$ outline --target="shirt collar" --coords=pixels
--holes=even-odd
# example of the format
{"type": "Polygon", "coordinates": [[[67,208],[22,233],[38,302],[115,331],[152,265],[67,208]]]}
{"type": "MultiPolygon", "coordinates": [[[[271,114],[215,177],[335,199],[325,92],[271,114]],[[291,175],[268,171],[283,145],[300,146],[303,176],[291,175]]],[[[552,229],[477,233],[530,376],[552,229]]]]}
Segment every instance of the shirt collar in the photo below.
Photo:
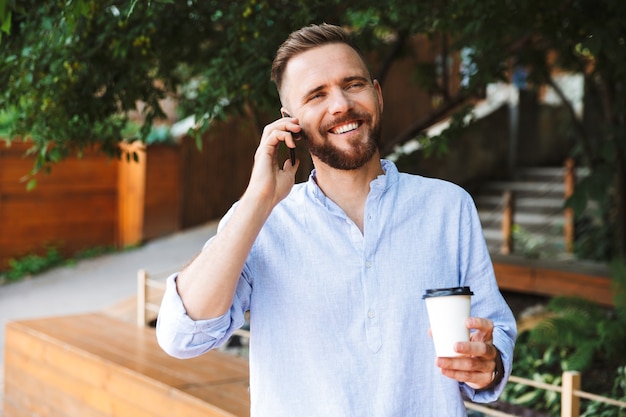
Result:
{"type": "MultiPolygon", "coordinates": [[[[381,159],[381,165],[385,174],[377,176],[370,184],[370,195],[381,195],[394,184],[397,182],[399,175],[398,169],[392,161],[381,159]]],[[[308,194],[316,201],[326,207],[328,206],[327,202],[327,198],[316,182],[316,171],[314,168],[311,173],[307,184],[308,194]]]]}

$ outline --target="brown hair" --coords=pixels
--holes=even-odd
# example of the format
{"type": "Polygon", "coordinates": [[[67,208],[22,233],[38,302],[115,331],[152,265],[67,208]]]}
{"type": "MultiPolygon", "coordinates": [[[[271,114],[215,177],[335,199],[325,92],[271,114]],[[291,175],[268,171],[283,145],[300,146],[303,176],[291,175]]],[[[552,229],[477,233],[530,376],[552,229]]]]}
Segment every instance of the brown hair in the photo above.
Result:
{"type": "Polygon", "coordinates": [[[272,65],[271,74],[271,80],[275,82],[278,90],[280,91],[284,74],[288,61],[295,56],[311,49],[328,44],[337,43],[343,43],[349,46],[357,52],[367,67],[364,56],[359,47],[355,43],[349,34],[342,28],[337,26],[324,23],[319,25],[310,25],[291,33],[278,49],[272,65]]]}

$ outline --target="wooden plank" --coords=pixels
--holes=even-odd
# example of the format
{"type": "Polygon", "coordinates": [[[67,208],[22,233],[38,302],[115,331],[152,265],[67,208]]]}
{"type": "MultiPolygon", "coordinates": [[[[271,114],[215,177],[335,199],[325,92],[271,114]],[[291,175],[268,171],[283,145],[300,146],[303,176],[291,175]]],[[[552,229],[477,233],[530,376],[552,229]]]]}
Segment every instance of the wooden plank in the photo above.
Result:
{"type": "Polygon", "coordinates": [[[494,263],[494,269],[498,284],[501,289],[531,293],[535,290],[535,277],[531,268],[526,266],[506,264],[504,263],[494,263]]]}
{"type": "Polygon", "coordinates": [[[562,295],[577,296],[605,305],[613,305],[613,294],[611,290],[611,280],[607,277],[590,276],[581,274],[576,274],[571,272],[538,268],[535,272],[536,276],[536,287],[545,293],[553,295],[562,295]]]}
{"type": "Polygon", "coordinates": [[[218,416],[222,417],[249,416],[248,370],[247,361],[219,352],[211,352],[198,358],[182,361],[168,356],[158,347],[153,329],[135,326],[101,314],[84,315],[31,320],[8,323],[6,327],[6,397],[8,407],[38,410],[36,415],[56,417],[59,409],[64,417],[134,416],[132,417],[182,415],[192,417],[218,416]]]}
{"type": "Polygon", "coordinates": [[[41,198],[35,195],[25,198],[21,195],[14,198],[8,195],[3,204],[5,215],[2,222],[6,221],[6,227],[14,224],[21,225],[47,226],[59,224],[84,223],[106,223],[111,224],[115,219],[116,214],[115,209],[116,196],[114,192],[96,192],[78,194],[72,193],[56,195],[51,198],[41,198]]]}
{"type": "MultiPolygon", "coordinates": [[[[70,158],[54,166],[49,174],[42,172],[35,177],[39,189],[57,190],[61,189],[65,190],[114,189],[116,185],[117,174],[115,161],[108,160],[103,157],[92,156],[81,159],[70,158]]],[[[27,183],[23,180],[27,178],[33,166],[33,161],[29,159],[15,159],[1,158],[2,168],[0,172],[0,189],[17,192],[23,191],[27,183]]]]}
{"type": "MultiPolygon", "coordinates": [[[[25,368],[12,352],[7,355],[5,378],[5,411],[8,404],[16,410],[20,410],[20,414],[27,412],[27,416],[56,417],[78,416],[87,417],[106,417],[107,415],[92,408],[81,397],[69,394],[64,389],[62,378],[55,378],[51,381],[47,381],[41,378],[36,374],[34,375],[25,368]]],[[[33,366],[40,366],[37,362],[33,362],[33,366]]],[[[15,415],[4,411],[7,416],[15,415]]],[[[40,375],[43,369],[38,369],[40,375]]]]}
{"type": "Polygon", "coordinates": [[[249,390],[249,385],[247,381],[238,381],[236,382],[228,383],[217,385],[204,384],[187,388],[186,392],[203,399],[212,404],[221,404],[224,410],[236,416],[248,416],[250,411],[249,390]]]}
{"type": "Polygon", "coordinates": [[[146,172],[146,184],[144,208],[144,216],[143,235],[144,239],[150,239],[180,230],[181,226],[181,150],[180,146],[162,145],[153,145],[148,148],[146,172]]]}
{"type": "Polygon", "coordinates": [[[123,151],[134,153],[139,157],[136,162],[131,159],[131,161],[122,160],[118,165],[118,220],[117,229],[118,245],[122,247],[132,245],[137,245],[143,241],[144,207],[146,176],[146,160],[145,147],[142,145],[127,145],[123,151]]]}
{"type": "Polygon", "coordinates": [[[73,256],[76,251],[92,247],[115,245],[115,225],[117,221],[117,164],[106,157],[95,152],[86,151],[83,158],[70,157],[60,163],[54,165],[50,174],[41,173],[36,176],[37,188],[27,192],[24,177],[28,175],[33,166],[33,159],[22,155],[30,145],[26,143],[14,142],[10,148],[0,146],[0,215],[2,231],[0,235],[0,270],[7,268],[9,259],[22,257],[29,254],[43,255],[47,246],[53,246],[65,256],[73,256]]]}
{"type": "MultiPolygon", "coordinates": [[[[43,363],[24,354],[20,354],[14,350],[8,350],[6,356],[7,363],[6,376],[7,380],[14,380],[20,384],[22,392],[29,398],[28,408],[32,409],[36,407],[46,407],[47,413],[58,413],[63,412],[70,416],[87,415],[97,413],[103,415],[111,415],[107,412],[111,407],[111,399],[97,398],[104,395],[103,391],[91,385],[72,378],[65,373],[60,373],[43,363]]],[[[13,392],[7,388],[6,397],[10,399],[13,397],[13,392]]],[[[69,362],[65,364],[69,368],[74,366],[73,362],[69,362]]]]}
{"type": "Polygon", "coordinates": [[[498,284],[501,289],[548,296],[557,296],[564,295],[581,297],[607,306],[613,306],[613,294],[611,290],[611,280],[609,276],[593,271],[577,273],[570,270],[553,268],[539,265],[530,261],[525,264],[500,262],[494,262],[494,269],[498,284]]]}
{"type": "MultiPolygon", "coordinates": [[[[211,383],[238,378],[247,379],[248,370],[247,361],[220,353],[181,361],[167,355],[158,347],[153,329],[130,326],[126,323],[103,315],[95,314],[93,315],[81,315],[79,320],[70,320],[63,318],[36,320],[28,323],[28,328],[21,333],[31,332],[38,335],[42,334],[63,345],[63,349],[81,350],[127,369],[150,377],[169,386],[183,386],[187,384],[211,383]],[[115,340],[115,343],[103,343],[103,340],[115,340]]],[[[32,349],[27,344],[21,349],[32,349]]]]}

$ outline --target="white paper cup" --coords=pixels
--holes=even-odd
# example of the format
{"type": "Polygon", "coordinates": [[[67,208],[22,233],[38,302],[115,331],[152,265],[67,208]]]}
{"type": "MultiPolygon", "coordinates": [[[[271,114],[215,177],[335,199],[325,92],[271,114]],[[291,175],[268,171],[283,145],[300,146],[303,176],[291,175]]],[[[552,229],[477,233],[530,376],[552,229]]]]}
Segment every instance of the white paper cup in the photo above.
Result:
{"type": "Polygon", "coordinates": [[[465,324],[466,319],[470,316],[470,297],[474,294],[470,291],[470,287],[452,287],[454,288],[431,289],[427,290],[423,297],[426,303],[435,349],[438,357],[451,357],[460,356],[460,354],[454,351],[454,343],[462,341],[469,341],[469,330],[465,324]]]}

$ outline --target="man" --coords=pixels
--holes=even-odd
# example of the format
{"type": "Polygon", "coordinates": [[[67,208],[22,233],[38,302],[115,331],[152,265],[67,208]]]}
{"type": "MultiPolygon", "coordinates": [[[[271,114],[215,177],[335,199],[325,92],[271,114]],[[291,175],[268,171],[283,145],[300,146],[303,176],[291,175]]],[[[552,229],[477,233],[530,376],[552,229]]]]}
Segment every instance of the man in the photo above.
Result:
{"type": "Polygon", "coordinates": [[[516,328],[512,313],[500,294],[472,199],[459,187],[443,181],[399,173],[393,163],[380,159],[378,148],[383,102],[380,84],[373,80],[360,53],[343,29],[330,25],[310,26],[293,33],[278,50],[272,70],[286,117],[266,125],[255,158],[249,186],[221,223],[217,234],[184,270],[169,279],[156,332],[163,349],[177,357],[197,356],[225,342],[236,328],[244,324],[244,313],[250,310],[250,391],[253,417],[352,416],[465,416],[462,394],[476,401],[493,401],[499,395],[510,372],[516,328]],[[435,358],[423,296],[427,288],[470,286],[472,291],[471,341],[456,343],[460,358],[435,358]],[[293,185],[298,163],[284,162],[280,170],[276,152],[282,142],[295,148],[294,135],[300,134],[309,150],[315,167],[307,183],[293,185]]]}

